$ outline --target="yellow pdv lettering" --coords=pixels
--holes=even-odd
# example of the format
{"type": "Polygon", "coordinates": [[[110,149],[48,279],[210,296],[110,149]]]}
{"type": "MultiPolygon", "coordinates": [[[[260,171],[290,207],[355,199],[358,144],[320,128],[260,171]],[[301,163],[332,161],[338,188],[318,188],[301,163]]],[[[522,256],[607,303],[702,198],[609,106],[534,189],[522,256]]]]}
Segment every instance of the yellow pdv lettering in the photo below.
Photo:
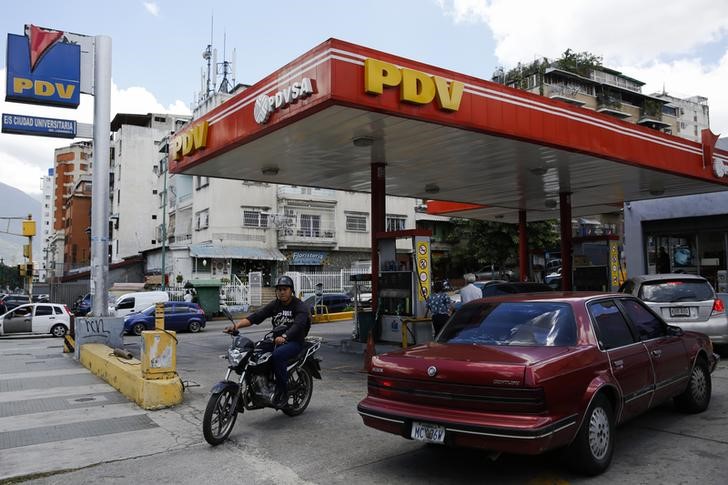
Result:
{"type": "Polygon", "coordinates": [[[464,83],[457,81],[448,81],[445,79],[438,76],[433,76],[433,80],[436,87],[436,98],[438,106],[441,109],[449,111],[458,111],[461,102],[464,89],[464,83]]]}
{"type": "Polygon", "coordinates": [[[366,59],[364,64],[365,74],[365,92],[372,94],[382,94],[384,86],[397,87],[401,82],[402,77],[399,69],[393,64],[373,59],[366,59]]]}
{"type": "Polygon", "coordinates": [[[403,68],[401,71],[402,79],[401,84],[400,99],[406,101],[418,104],[425,104],[429,103],[434,99],[436,86],[432,79],[422,72],[410,69],[403,68]]]}

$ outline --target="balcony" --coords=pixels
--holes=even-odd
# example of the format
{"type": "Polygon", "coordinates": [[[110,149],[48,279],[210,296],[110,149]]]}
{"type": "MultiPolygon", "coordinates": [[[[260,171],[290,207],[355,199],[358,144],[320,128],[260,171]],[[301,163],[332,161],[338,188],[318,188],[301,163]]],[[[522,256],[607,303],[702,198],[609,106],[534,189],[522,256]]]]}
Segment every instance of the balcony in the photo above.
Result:
{"type": "Polygon", "coordinates": [[[282,185],[278,187],[277,195],[279,199],[305,200],[324,201],[336,201],[336,190],[293,186],[282,185]]]}
{"type": "Polygon", "coordinates": [[[622,101],[620,97],[608,95],[599,95],[597,98],[597,106],[596,111],[600,113],[607,114],[622,119],[630,118],[631,114],[622,110],[622,101]]]}
{"type": "Polygon", "coordinates": [[[564,84],[552,84],[548,86],[548,96],[552,99],[558,100],[577,106],[582,106],[587,103],[577,98],[580,91],[578,86],[572,86],[564,84]]]}
{"type": "Polygon", "coordinates": [[[290,226],[278,229],[278,240],[281,245],[302,245],[321,247],[332,247],[336,245],[336,232],[334,228],[290,226]]]}

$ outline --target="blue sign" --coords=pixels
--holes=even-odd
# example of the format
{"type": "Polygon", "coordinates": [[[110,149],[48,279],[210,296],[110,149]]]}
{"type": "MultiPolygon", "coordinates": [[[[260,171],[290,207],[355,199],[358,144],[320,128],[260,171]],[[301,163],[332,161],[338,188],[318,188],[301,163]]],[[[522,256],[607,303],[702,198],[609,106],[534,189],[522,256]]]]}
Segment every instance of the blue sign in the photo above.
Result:
{"type": "Polygon", "coordinates": [[[325,252],[317,251],[294,251],[292,257],[290,264],[295,265],[321,265],[326,254],[325,252]]]}
{"type": "Polygon", "coordinates": [[[77,130],[77,121],[69,120],[37,117],[3,113],[2,118],[2,132],[6,133],[44,136],[62,138],[75,138],[77,130]]]}
{"type": "MultiPolygon", "coordinates": [[[[77,108],[80,101],[80,45],[57,41],[46,42],[33,50],[33,63],[31,63],[31,43],[29,37],[20,35],[8,34],[7,57],[6,101],[37,104],[73,108],[77,108]]],[[[47,35],[44,31],[39,35],[47,35]]]]}

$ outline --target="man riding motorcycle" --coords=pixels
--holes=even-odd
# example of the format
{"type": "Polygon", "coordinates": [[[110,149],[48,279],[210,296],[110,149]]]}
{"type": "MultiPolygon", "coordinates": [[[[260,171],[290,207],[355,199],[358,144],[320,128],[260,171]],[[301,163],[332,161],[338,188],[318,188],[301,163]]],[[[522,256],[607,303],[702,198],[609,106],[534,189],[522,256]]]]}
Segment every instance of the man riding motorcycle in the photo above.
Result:
{"type": "Polygon", "coordinates": [[[227,326],[223,331],[230,334],[237,329],[259,324],[268,318],[272,318],[272,323],[274,328],[284,325],[286,329],[283,334],[275,338],[274,342],[270,344],[272,352],[271,362],[274,370],[275,380],[275,393],[271,403],[278,409],[285,407],[288,401],[287,382],[288,378],[287,367],[287,362],[301,352],[305,338],[310,330],[311,320],[309,307],[294,295],[294,282],[289,276],[280,276],[276,283],[276,299],[272,301],[257,311],[238,321],[233,325],[227,326]]]}

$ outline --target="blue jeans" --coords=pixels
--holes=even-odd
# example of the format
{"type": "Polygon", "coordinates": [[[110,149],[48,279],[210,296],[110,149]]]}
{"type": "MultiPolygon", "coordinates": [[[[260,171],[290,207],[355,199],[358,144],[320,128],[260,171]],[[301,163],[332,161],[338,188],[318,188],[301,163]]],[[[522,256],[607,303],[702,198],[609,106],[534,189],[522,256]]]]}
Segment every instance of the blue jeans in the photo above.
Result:
{"type": "Polygon", "coordinates": [[[272,342],[265,346],[269,350],[273,350],[271,361],[275,377],[275,386],[277,394],[287,394],[287,384],[288,378],[287,365],[288,361],[298,355],[303,348],[302,343],[291,341],[274,348],[272,342]]]}

